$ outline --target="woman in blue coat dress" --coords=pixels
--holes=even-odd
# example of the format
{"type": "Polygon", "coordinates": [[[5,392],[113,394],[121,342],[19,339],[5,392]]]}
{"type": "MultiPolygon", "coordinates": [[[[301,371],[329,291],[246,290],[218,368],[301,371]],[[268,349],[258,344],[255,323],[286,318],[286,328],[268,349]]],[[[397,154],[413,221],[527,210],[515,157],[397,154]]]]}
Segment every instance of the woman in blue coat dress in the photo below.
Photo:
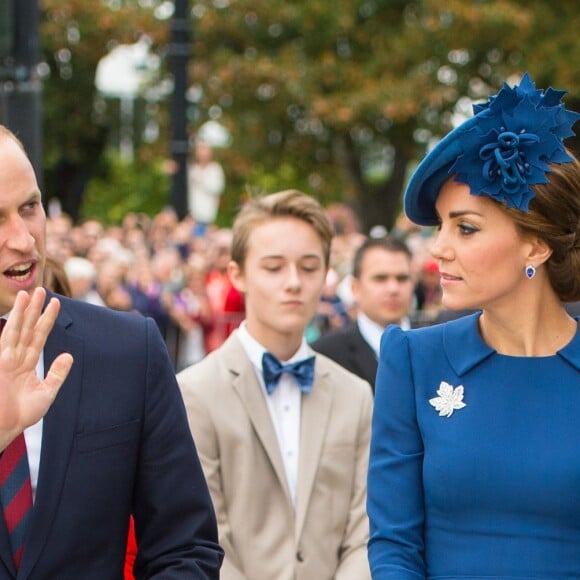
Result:
{"type": "Polygon", "coordinates": [[[568,315],[562,303],[580,300],[580,163],[562,144],[580,115],[564,109],[561,90],[536,90],[527,73],[513,89],[506,85],[485,104],[474,107],[475,115],[448,135],[425,157],[412,177],[405,195],[405,213],[418,224],[439,226],[431,251],[440,267],[444,307],[455,309],[480,309],[478,313],[444,324],[407,331],[391,325],[383,335],[376,388],[368,483],[368,508],[371,530],[368,552],[374,580],[580,579],[580,334],[577,320],[568,315]]]}

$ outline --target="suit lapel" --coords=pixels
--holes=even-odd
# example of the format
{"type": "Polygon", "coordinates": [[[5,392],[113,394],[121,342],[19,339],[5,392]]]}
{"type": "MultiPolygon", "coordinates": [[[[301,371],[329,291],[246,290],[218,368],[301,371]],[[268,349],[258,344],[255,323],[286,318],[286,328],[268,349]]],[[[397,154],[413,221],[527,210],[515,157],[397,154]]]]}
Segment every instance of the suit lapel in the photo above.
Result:
{"type": "Polygon", "coordinates": [[[352,364],[357,368],[367,381],[369,381],[374,390],[375,377],[378,364],[377,358],[373,350],[363,337],[357,324],[355,323],[350,334],[350,350],[352,357],[352,364]],[[374,369],[372,372],[370,369],[374,369]]]}
{"type": "Polygon", "coordinates": [[[36,562],[51,530],[52,523],[59,505],[66,472],[74,440],[77,412],[81,389],[83,340],[79,337],[73,336],[65,329],[72,323],[69,317],[61,313],[44,347],[44,367],[46,373],[55,357],[62,352],[69,352],[74,358],[72,369],[50,409],[44,418],[41,454],[37,489],[29,534],[19,572],[19,578],[26,578],[36,562]]]}
{"type": "Polygon", "coordinates": [[[13,561],[10,543],[9,536],[3,516],[0,512],[0,578],[16,578],[16,572],[13,561]]]}
{"type": "Polygon", "coordinates": [[[233,335],[224,345],[223,357],[234,376],[233,385],[245,408],[250,421],[254,427],[258,440],[263,447],[271,463],[273,469],[282,487],[289,502],[291,501],[285,470],[277,438],[264,395],[254,369],[238,339],[233,335]]]}
{"type": "Polygon", "coordinates": [[[325,438],[332,405],[332,391],[328,372],[315,368],[314,386],[310,394],[302,396],[302,402],[300,436],[300,450],[297,488],[296,527],[295,531],[297,542],[301,534],[320,460],[323,445],[325,438]]]}

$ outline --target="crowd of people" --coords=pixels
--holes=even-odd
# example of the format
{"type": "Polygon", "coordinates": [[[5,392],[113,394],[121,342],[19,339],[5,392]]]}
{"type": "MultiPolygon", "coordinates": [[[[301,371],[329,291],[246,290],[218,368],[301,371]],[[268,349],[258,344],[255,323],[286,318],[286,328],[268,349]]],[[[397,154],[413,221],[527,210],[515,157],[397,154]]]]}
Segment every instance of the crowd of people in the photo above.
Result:
{"type": "MultiPolygon", "coordinates": [[[[226,269],[231,257],[232,229],[210,226],[200,229],[190,215],[180,221],[170,207],[151,217],[141,214],[128,214],[120,225],[107,226],[93,218],[75,224],[65,213],[47,218],[47,249],[54,268],[63,267],[73,298],[118,310],[138,312],[155,320],[166,342],[177,370],[198,361],[221,344],[244,317],[244,297],[231,285],[226,269]]],[[[356,315],[356,299],[351,291],[354,255],[362,243],[371,238],[356,228],[354,219],[351,228],[340,227],[343,233],[333,237],[329,270],[318,308],[306,331],[309,342],[314,342],[328,332],[349,325],[356,315]]],[[[409,283],[401,297],[399,288],[384,288],[383,292],[394,295],[381,300],[402,301],[403,315],[410,317],[414,324],[425,324],[435,320],[441,308],[440,296],[433,292],[426,298],[433,270],[428,253],[431,238],[411,224],[405,231],[399,227],[391,236],[410,246],[409,283]]],[[[394,319],[387,318],[386,322],[399,322],[400,315],[394,314],[394,319]]],[[[332,207],[328,214],[332,224],[332,207]]]]}

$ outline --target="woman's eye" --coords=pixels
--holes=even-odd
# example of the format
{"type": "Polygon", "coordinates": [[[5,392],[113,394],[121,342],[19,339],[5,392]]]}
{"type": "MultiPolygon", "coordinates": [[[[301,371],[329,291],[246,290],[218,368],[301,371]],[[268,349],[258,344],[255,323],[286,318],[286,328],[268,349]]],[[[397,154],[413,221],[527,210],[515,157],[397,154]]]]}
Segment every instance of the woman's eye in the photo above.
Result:
{"type": "Polygon", "coordinates": [[[460,224],[459,227],[463,235],[470,235],[478,231],[475,227],[465,224],[460,224]]]}

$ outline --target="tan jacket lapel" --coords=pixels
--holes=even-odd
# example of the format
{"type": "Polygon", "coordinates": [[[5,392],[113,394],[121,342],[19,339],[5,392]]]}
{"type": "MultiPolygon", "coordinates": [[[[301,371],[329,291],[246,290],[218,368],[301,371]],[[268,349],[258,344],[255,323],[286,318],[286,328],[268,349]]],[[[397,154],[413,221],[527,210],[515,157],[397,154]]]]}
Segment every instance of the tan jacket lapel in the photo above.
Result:
{"type": "Polygon", "coordinates": [[[291,500],[287,480],[278,441],[263,392],[255,371],[240,343],[236,338],[232,337],[228,342],[231,347],[231,356],[227,356],[224,360],[229,361],[230,371],[234,374],[233,387],[242,401],[251,422],[255,429],[258,441],[263,447],[269,459],[287,498],[291,504],[291,500]]]}
{"type": "Polygon", "coordinates": [[[314,385],[311,393],[302,397],[300,448],[300,453],[297,488],[296,523],[295,533],[297,543],[301,535],[316,474],[318,468],[324,441],[326,436],[332,403],[332,391],[328,383],[330,375],[326,372],[322,372],[315,368],[315,374],[314,385]]]}

